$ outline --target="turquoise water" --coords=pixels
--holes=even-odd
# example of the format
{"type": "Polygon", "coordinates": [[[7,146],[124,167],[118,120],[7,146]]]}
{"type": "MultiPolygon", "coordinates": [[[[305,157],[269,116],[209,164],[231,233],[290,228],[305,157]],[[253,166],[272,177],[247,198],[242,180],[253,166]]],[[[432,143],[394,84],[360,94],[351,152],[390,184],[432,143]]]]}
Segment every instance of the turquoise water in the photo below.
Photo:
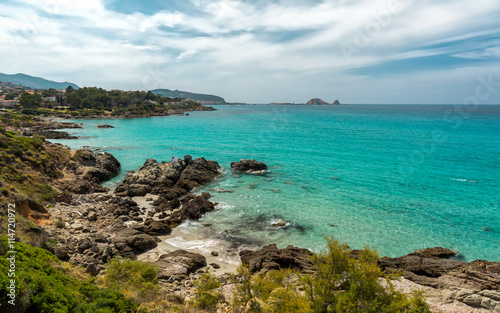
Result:
{"type": "Polygon", "coordinates": [[[459,250],[467,260],[480,259],[500,262],[500,106],[481,106],[477,108],[454,106],[352,105],[343,106],[218,106],[214,112],[194,112],[187,116],[176,116],[130,119],[81,120],[87,127],[76,133],[92,138],[73,140],[53,140],[75,148],[86,146],[104,149],[115,155],[123,165],[121,175],[106,184],[112,187],[123,178],[127,171],[141,166],[147,158],[170,160],[172,156],[190,155],[218,161],[225,169],[225,175],[204,188],[212,194],[220,209],[204,217],[201,222],[211,224],[208,229],[195,222],[188,225],[189,232],[203,231],[205,235],[258,246],[274,242],[281,246],[289,244],[319,250],[325,246],[324,235],[331,235],[357,249],[368,245],[386,256],[399,256],[420,248],[441,246],[459,250]],[[266,175],[234,175],[229,170],[231,161],[252,158],[266,163],[271,169],[266,175]],[[270,224],[280,218],[289,222],[289,227],[275,228],[270,224]],[[115,129],[96,129],[95,124],[112,124],[115,129]]]}

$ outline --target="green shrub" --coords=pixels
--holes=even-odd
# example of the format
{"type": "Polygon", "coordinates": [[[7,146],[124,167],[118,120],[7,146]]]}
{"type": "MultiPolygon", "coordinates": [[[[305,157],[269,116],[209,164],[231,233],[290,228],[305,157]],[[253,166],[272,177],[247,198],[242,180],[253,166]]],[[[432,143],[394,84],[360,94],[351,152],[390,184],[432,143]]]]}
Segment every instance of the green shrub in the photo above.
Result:
{"type": "Polygon", "coordinates": [[[270,271],[261,275],[252,275],[247,268],[241,266],[238,270],[238,278],[233,306],[237,309],[246,312],[287,312],[350,313],[355,312],[364,313],[395,312],[418,313],[425,313],[430,311],[424,300],[422,293],[416,293],[409,297],[402,293],[395,290],[388,276],[383,273],[377,264],[379,257],[376,251],[366,248],[360,252],[358,261],[351,257],[350,250],[347,245],[341,244],[332,237],[327,237],[327,252],[315,255],[313,261],[315,273],[301,276],[290,270],[270,271]],[[387,281],[383,286],[380,282],[381,279],[387,281]]]}
{"type": "MultiPolygon", "coordinates": [[[[11,278],[6,275],[0,275],[0,304],[6,313],[11,307],[13,312],[38,312],[42,313],[57,312],[128,312],[136,310],[137,306],[133,300],[114,290],[100,289],[93,285],[91,280],[82,281],[71,276],[73,270],[67,266],[46,250],[21,243],[15,243],[16,255],[16,288],[15,292],[16,298],[15,307],[9,304],[8,289],[11,278]]],[[[0,236],[0,273],[7,273],[10,265],[6,251],[10,250],[6,236],[0,236]]]]}
{"type": "Polygon", "coordinates": [[[121,259],[116,256],[110,260],[102,278],[101,277],[100,283],[104,286],[111,289],[119,291],[132,298],[138,303],[146,302],[157,298],[159,292],[158,275],[158,268],[151,264],[129,259],[121,259]]]}
{"type": "Polygon", "coordinates": [[[194,307],[202,309],[211,311],[215,311],[218,303],[221,299],[221,297],[217,290],[220,286],[220,283],[214,275],[208,273],[204,273],[199,280],[195,281],[196,291],[195,297],[192,299],[191,303],[194,307]]]}

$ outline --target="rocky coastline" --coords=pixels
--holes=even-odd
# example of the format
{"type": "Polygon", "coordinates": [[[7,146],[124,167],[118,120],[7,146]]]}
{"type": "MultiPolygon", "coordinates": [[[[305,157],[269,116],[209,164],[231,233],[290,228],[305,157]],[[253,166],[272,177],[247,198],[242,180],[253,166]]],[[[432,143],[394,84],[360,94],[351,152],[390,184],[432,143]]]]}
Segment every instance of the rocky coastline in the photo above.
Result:
{"type": "MultiPolygon", "coordinates": [[[[114,191],[102,187],[101,183],[117,175],[120,168],[120,162],[109,153],[99,153],[85,148],[70,152],[70,157],[61,167],[63,176],[54,182],[54,186],[62,192],[45,207],[34,202],[19,203],[22,215],[37,224],[48,237],[56,241],[51,250],[59,259],[80,266],[90,275],[97,276],[104,270],[106,262],[115,256],[119,256],[151,262],[160,268],[159,278],[164,289],[184,299],[191,299],[195,292],[194,281],[207,271],[216,273],[222,283],[219,291],[230,299],[235,286],[229,279],[237,265],[220,258],[215,250],[209,255],[195,251],[187,251],[165,244],[164,239],[175,231],[175,227],[187,220],[195,220],[218,207],[212,202],[208,193],[197,194],[192,192],[222,175],[222,170],[217,162],[188,156],[168,162],[149,159],[136,171],[130,171],[114,191]]],[[[500,312],[500,263],[477,260],[473,262],[461,262],[455,252],[440,247],[418,251],[398,258],[381,258],[378,265],[388,273],[401,273],[402,279],[395,280],[397,287],[409,293],[416,289],[426,291],[429,302],[436,312],[500,312]]],[[[305,273],[313,272],[310,250],[290,246],[283,249],[270,245],[256,251],[244,251],[240,253],[241,263],[247,265],[252,272],[261,273],[269,270],[290,267],[305,273]]],[[[41,134],[52,129],[79,128],[80,124],[40,121],[26,128],[26,134],[41,134]]],[[[230,165],[234,172],[250,174],[267,170],[267,165],[254,160],[241,160],[230,165]]],[[[45,143],[50,146],[69,151],[61,145],[45,143]]],[[[356,257],[355,249],[351,254],[356,257]]]]}

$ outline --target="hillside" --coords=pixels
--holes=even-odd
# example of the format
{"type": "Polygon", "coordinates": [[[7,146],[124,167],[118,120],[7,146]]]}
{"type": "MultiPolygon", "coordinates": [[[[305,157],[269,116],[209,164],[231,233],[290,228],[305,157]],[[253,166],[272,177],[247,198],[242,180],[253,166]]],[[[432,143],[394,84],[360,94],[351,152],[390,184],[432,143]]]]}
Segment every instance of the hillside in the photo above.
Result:
{"type": "Polygon", "coordinates": [[[2,73],[0,73],[0,81],[15,83],[24,86],[36,89],[47,89],[51,88],[56,89],[66,89],[69,85],[76,89],[80,88],[76,84],[68,82],[57,82],[38,77],[35,77],[28,75],[20,73],[11,75],[2,73]]]}
{"type": "Polygon", "coordinates": [[[156,89],[151,91],[157,95],[161,95],[165,97],[176,98],[180,98],[193,100],[199,102],[203,104],[226,104],[225,100],[221,97],[213,95],[204,94],[200,94],[183,91],[176,90],[162,89],[156,89]]]}

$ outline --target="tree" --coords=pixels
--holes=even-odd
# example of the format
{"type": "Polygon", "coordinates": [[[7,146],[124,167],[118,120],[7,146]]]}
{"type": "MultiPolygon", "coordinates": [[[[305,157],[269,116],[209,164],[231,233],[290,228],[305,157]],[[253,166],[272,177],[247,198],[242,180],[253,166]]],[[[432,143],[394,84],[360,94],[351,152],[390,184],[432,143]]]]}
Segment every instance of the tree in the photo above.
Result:
{"type": "Polygon", "coordinates": [[[14,99],[17,95],[13,93],[9,93],[5,96],[5,100],[14,100],[14,99]]]}
{"type": "Polygon", "coordinates": [[[37,107],[41,105],[42,100],[42,96],[38,93],[31,94],[26,92],[25,92],[20,96],[19,101],[20,105],[26,108],[27,107],[37,107]]]}
{"type": "Polygon", "coordinates": [[[76,90],[70,85],[66,88],[66,93],[67,95],[76,90]]]}

